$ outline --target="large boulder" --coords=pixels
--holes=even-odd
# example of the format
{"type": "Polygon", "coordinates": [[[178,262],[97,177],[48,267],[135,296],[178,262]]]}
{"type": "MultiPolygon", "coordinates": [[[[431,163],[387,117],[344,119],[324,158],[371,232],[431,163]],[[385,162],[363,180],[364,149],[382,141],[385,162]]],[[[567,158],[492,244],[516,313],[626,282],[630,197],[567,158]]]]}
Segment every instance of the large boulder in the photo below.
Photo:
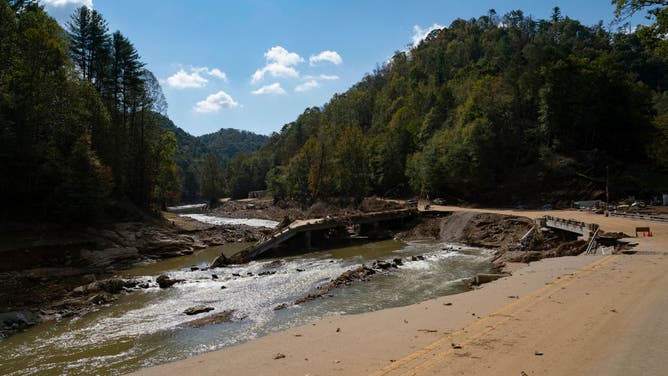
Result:
{"type": "Polygon", "coordinates": [[[211,268],[222,267],[229,265],[238,264],[244,264],[249,262],[250,258],[245,250],[244,250],[228,258],[222,253],[212,262],[210,266],[211,268]]]}
{"type": "Polygon", "coordinates": [[[198,328],[206,326],[224,323],[233,322],[234,320],[234,314],[235,310],[225,310],[225,311],[191,321],[185,323],[184,326],[192,328],[198,328]]]}
{"type": "Polygon", "coordinates": [[[0,313],[0,338],[5,337],[17,331],[22,330],[38,323],[41,322],[41,318],[39,314],[29,311],[17,311],[13,312],[8,312],[0,313]]]}
{"type": "Polygon", "coordinates": [[[96,282],[98,288],[108,293],[117,294],[123,291],[126,286],[129,287],[136,285],[136,282],[132,281],[128,281],[118,278],[112,278],[96,282]]]}
{"type": "Polygon", "coordinates": [[[214,310],[214,308],[201,305],[196,305],[198,306],[190,307],[183,312],[187,315],[194,315],[207,312],[214,310]]]}
{"type": "Polygon", "coordinates": [[[168,288],[179,282],[183,282],[185,280],[179,279],[171,279],[169,276],[165,275],[160,275],[156,280],[160,288],[168,288]]]}
{"type": "Polygon", "coordinates": [[[139,283],[135,280],[127,280],[120,278],[110,278],[108,279],[93,282],[74,288],[71,294],[73,296],[81,296],[100,292],[100,291],[112,294],[117,294],[125,290],[125,288],[134,288],[139,283]]]}

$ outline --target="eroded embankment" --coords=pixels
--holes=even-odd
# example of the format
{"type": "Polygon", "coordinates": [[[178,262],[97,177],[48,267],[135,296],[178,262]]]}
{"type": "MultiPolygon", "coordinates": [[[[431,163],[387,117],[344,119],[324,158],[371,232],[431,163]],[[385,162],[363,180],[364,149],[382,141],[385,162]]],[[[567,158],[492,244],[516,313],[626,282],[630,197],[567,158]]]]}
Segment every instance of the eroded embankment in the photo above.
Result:
{"type": "Polygon", "coordinates": [[[425,218],[410,230],[398,235],[399,240],[413,240],[427,237],[437,239],[444,242],[460,243],[480,247],[488,248],[494,251],[494,266],[499,269],[503,268],[507,262],[530,262],[539,260],[543,258],[576,255],[585,251],[587,244],[573,235],[545,228],[537,228],[535,220],[525,217],[490,213],[468,212],[455,212],[445,217],[425,218]]]}
{"type": "MultiPolygon", "coordinates": [[[[261,236],[260,230],[238,227],[211,227],[188,231],[153,227],[140,224],[123,224],[110,229],[91,229],[69,238],[78,240],[60,248],[49,244],[1,252],[3,257],[14,257],[12,262],[3,264],[4,269],[0,271],[0,281],[3,287],[0,291],[0,297],[6,304],[0,313],[9,313],[3,316],[2,330],[5,334],[25,327],[44,319],[61,317],[86,312],[91,308],[115,300],[118,295],[145,286],[145,281],[130,281],[117,278],[105,279],[113,276],[114,268],[143,260],[176,256],[190,253],[195,249],[241,239],[248,241],[261,236]],[[22,262],[29,259],[32,265],[21,270],[22,262]]],[[[459,212],[442,218],[423,218],[412,223],[409,229],[396,235],[401,240],[435,239],[444,242],[465,244],[494,250],[495,255],[494,264],[499,268],[509,261],[529,262],[543,258],[582,253],[585,243],[550,231],[535,231],[528,241],[523,242],[522,250],[518,250],[519,240],[535,225],[532,220],[522,217],[483,213],[459,212]]]]}
{"type": "Polygon", "coordinates": [[[192,254],[194,251],[211,246],[240,241],[248,242],[257,240],[267,230],[243,226],[217,226],[207,225],[189,229],[169,223],[150,224],[134,222],[113,224],[102,228],[64,229],[57,226],[37,227],[24,237],[14,233],[3,233],[1,237],[13,240],[11,244],[0,247],[0,299],[3,303],[0,307],[0,338],[42,321],[83,313],[114,300],[128,289],[134,288],[142,283],[114,276],[118,271],[139,263],[192,254]]]}

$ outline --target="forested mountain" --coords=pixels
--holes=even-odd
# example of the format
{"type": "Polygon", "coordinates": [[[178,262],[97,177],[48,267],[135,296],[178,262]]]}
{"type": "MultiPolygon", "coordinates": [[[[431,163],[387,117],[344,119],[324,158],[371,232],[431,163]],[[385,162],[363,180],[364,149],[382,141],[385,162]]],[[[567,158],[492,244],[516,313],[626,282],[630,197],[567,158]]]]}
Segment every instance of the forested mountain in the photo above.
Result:
{"type": "Polygon", "coordinates": [[[203,135],[196,138],[218,157],[220,160],[232,158],[239,153],[246,153],[255,151],[266,144],[269,138],[268,136],[260,135],[247,131],[228,128],[224,128],[214,133],[203,135]]]}
{"type": "Polygon", "coordinates": [[[587,26],[561,15],[557,7],[549,20],[535,20],[516,10],[500,17],[493,11],[476,19],[454,21],[449,27],[434,31],[415,48],[395,53],[391,60],[323,106],[310,108],[269,138],[227,129],[195,139],[166,118],[166,103],[157,79],[143,64],[138,51],[120,31],[110,33],[105,19],[96,11],[85,7],[77,8],[65,30],[33,0],[0,0],[0,196],[6,203],[0,221],[29,219],[85,222],[106,217],[113,219],[124,215],[133,207],[147,209],[197,197],[215,199],[223,195],[246,197],[248,191],[269,188],[276,197],[293,197],[304,201],[337,196],[400,195],[447,196],[482,203],[547,202],[594,197],[604,192],[606,171],[610,174],[612,197],[631,194],[648,196],[668,190],[668,42],[665,37],[668,25],[665,1],[616,0],[620,16],[652,4],[655,24],[612,32],[599,25],[587,26]]]}
{"type": "Polygon", "coordinates": [[[180,189],[180,193],[178,201],[182,199],[189,200],[199,196],[198,167],[202,160],[211,152],[197,137],[193,136],[177,126],[166,116],[159,116],[160,127],[174,134],[177,146],[176,150],[175,159],[179,171],[180,189]]]}
{"type": "Polygon", "coordinates": [[[202,193],[200,187],[202,176],[202,172],[207,173],[203,163],[211,156],[209,163],[213,164],[213,168],[219,169],[220,178],[218,183],[222,186],[216,193],[223,195],[228,193],[229,188],[225,174],[225,170],[229,168],[229,160],[241,153],[246,153],[255,151],[268,142],[268,137],[247,131],[232,129],[222,129],[217,132],[196,137],[191,135],[175,125],[169,118],[161,115],[160,120],[161,127],[175,134],[177,147],[175,159],[180,171],[181,181],[181,194],[183,199],[188,201],[199,197],[202,193]]]}
{"type": "Polygon", "coordinates": [[[668,82],[668,42],[654,25],[611,33],[600,24],[588,27],[555,11],[550,20],[536,20],[517,10],[501,16],[492,11],[476,19],[454,21],[449,27],[434,31],[414,49],[397,52],[391,60],[342,94],[335,95],[325,106],[310,108],[272,137],[266,146],[236,162],[235,176],[245,181],[245,189],[260,189],[266,186],[279,197],[289,196],[306,200],[331,196],[394,195],[452,196],[475,202],[497,203],[555,201],[581,198],[604,193],[607,165],[610,172],[612,194],[619,196],[628,193],[649,195],[668,189],[666,170],[668,166],[668,96],[665,92],[668,82]]]}
{"type": "Polygon", "coordinates": [[[130,215],[137,219],[141,210],[181,201],[182,197],[192,198],[211,193],[201,182],[210,178],[211,169],[215,169],[215,194],[225,194],[218,187],[228,188],[224,172],[228,158],[238,152],[255,150],[265,139],[247,132],[227,130],[205,137],[203,142],[175,126],[165,115],[167,104],[157,79],[145,66],[133,45],[119,30],[111,33],[101,13],[83,6],[77,9],[64,29],[33,0],[0,0],[0,176],[0,195],[5,203],[0,221],[23,220],[82,222],[93,220],[116,220],[130,215]]]}

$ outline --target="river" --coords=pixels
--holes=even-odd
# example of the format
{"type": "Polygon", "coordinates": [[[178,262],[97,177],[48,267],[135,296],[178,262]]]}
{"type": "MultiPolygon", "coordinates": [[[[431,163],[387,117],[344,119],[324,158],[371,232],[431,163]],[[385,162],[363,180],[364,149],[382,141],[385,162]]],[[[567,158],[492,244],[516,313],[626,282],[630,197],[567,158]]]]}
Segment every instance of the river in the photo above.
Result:
{"type": "Polygon", "coordinates": [[[486,250],[429,241],[405,243],[389,240],[369,243],[355,243],[337,248],[283,259],[275,274],[258,276],[273,260],[260,260],[241,266],[191,271],[192,266],[204,267],[221,252],[231,255],[248,244],[233,244],[206,249],[189,256],[166,260],[128,270],[121,273],[154,280],[157,275],[167,272],[171,277],[186,280],[168,289],[154,287],[123,296],[111,305],[81,317],[42,324],[0,342],[0,375],[40,374],[49,375],[76,374],[121,374],[145,367],[180,359],[230,346],[331,315],[353,314],[412,304],[436,297],[460,292],[465,289],[462,279],[491,270],[491,255],[486,250]],[[369,282],[356,282],[352,286],[331,291],[333,296],[276,311],[272,308],[283,303],[290,303],[312,291],[318,286],[363,263],[369,264],[375,259],[409,258],[414,255],[424,255],[424,260],[407,262],[397,269],[375,276],[369,282]],[[182,312],[187,308],[199,304],[215,307],[208,315],[234,308],[237,322],[220,324],[199,328],[186,328],[182,324],[205,315],[187,316],[182,312]],[[214,273],[219,279],[211,279],[214,273]]]}

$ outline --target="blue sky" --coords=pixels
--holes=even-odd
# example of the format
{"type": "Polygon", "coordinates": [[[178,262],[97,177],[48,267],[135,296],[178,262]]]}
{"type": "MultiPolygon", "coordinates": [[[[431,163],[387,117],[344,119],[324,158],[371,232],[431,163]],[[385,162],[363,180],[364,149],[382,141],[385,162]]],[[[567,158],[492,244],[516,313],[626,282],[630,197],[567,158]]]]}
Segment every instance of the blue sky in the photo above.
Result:
{"type": "MultiPolygon", "coordinates": [[[[612,19],[614,9],[609,0],[570,0],[566,1],[510,0],[360,1],[349,0],[329,1],[271,1],[265,0],[227,1],[125,0],[41,0],[49,12],[62,23],[66,21],[74,8],[82,4],[96,8],[107,19],[111,31],[119,30],[132,41],[150,70],[159,78],[169,105],[168,114],[176,125],[195,135],[211,133],[221,128],[237,128],[265,134],[280,130],[283,125],[293,120],[308,107],[324,105],[333,94],[344,91],[393,55],[395,51],[405,49],[418,37],[435,25],[448,26],[454,19],[479,17],[492,8],[501,15],[515,8],[535,18],[550,18],[553,6],[560,6],[563,15],[592,26],[602,19],[607,27],[612,19]]],[[[630,20],[631,24],[648,23],[641,14],[630,20]]]]}

